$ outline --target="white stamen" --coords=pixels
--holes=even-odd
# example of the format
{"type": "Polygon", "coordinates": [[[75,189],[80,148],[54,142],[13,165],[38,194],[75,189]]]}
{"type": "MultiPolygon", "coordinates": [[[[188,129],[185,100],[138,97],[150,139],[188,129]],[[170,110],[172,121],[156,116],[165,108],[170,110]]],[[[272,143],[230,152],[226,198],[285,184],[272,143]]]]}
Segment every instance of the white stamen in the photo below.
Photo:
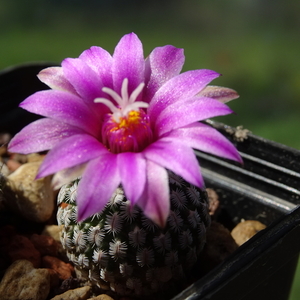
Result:
{"type": "Polygon", "coordinates": [[[113,113],[117,113],[119,110],[111,101],[105,98],[97,98],[93,101],[96,103],[102,103],[106,105],[113,113]]]}
{"type": "Polygon", "coordinates": [[[150,105],[149,104],[141,101],[136,101],[138,102],[135,102],[130,105],[129,105],[123,109],[123,115],[127,115],[130,111],[137,111],[142,107],[146,108],[150,105]]]}
{"type": "Polygon", "coordinates": [[[126,77],[123,81],[121,91],[122,98],[125,105],[128,104],[128,80],[126,77]]]}
{"type": "Polygon", "coordinates": [[[128,101],[129,104],[133,103],[137,98],[138,96],[141,92],[145,85],[143,82],[141,83],[140,83],[138,87],[134,90],[130,96],[129,100],[128,101]]]}
{"type": "Polygon", "coordinates": [[[139,84],[137,88],[133,92],[128,99],[128,80],[126,77],[123,81],[121,89],[121,96],[119,95],[113,90],[103,86],[102,91],[106,93],[112,97],[118,105],[117,107],[111,100],[105,98],[99,97],[94,100],[95,103],[101,103],[105,105],[110,109],[113,114],[114,120],[119,123],[121,117],[126,117],[130,111],[139,111],[139,108],[146,108],[150,105],[148,103],[141,101],[136,101],[137,97],[139,96],[143,89],[145,85],[143,82],[139,84]]]}
{"type": "Polygon", "coordinates": [[[109,88],[105,87],[104,88],[103,86],[102,91],[108,94],[109,94],[121,107],[123,103],[123,99],[113,90],[109,88]]]}

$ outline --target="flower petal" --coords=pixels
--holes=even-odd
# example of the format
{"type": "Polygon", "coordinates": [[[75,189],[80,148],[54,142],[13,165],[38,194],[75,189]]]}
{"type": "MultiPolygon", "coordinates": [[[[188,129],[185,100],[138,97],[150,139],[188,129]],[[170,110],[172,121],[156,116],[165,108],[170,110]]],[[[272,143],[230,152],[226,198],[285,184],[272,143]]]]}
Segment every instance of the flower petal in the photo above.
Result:
{"type": "Polygon", "coordinates": [[[211,81],[220,75],[214,71],[210,70],[203,69],[199,70],[188,71],[170,79],[158,90],[149,104],[148,111],[150,118],[154,119],[157,117],[158,113],[163,111],[167,107],[172,104],[182,99],[188,99],[195,96],[198,93],[211,81]]]}
{"type": "Polygon", "coordinates": [[[72,84],[77,92],[82,98],[83,101],[90,106],[95,107],[94,98],[101,97],[105,94],[101,90],[103,86],[101,79],[94,70],[88,66],[89,65],[79,58],[72,59],[74,58],[68,58],[62,61],[62,66],[64,75],[68,81],[72,84]]]}
{"type": "Polygon", "coordinates": [[[145,100],[143,101],[149,102],[158,89],[167,81],[173,77],[177,76],[180,72],[183,66],[185,59],[183,52],[183,50],[170,45],[162,47],[158,47],[154,49],[146,60],[146,77],[149,77],[149,81],[147,85],[146,95],[144,95],[145,100]]]}
{"type": "Polygon", "coordinates": [[[61,170],[54,174],[51,184],[52,184],[52,188],[55,190],[60,188],[65,184],[67,184],[71,182],[77,178],[81,176],[86,166],[86,163],[82,163],[84,164],[77,165],[73,167],[61,170]]]}
{"type": "Polygon", "coordinates": [[[95,114],[84,104],[80,98],[70,93],[62,91],[52,90],[48,90],[44,91],[40,91],[30,96],[21,103],[20,107],[34,113],[55,119],[56,120],[78,127],[93,135],[98,135],[99,131],[99,127],[97,118],[95,114]]]}
{"type": "Polygon", "coordinates": [[[152,144],[146,148],[143,152],[144,156],[149,160],[153,161],[157,164],[170,170],[177,174],[192,184],[201,188],[204,184],[202,176],[200,170],[199,163],[196,158],[194,151],[189,147],[175,140],[161,138],[161,139],[152,144]]]}
{"type": "Polygon", "coordinates": [[[39,170],[37,177],[38,178],[44,177],[48,175],[53,174],[61,170],[79,165],[95,158],[109,152],[99,141],[92,137],[86,134],[78,134],[64,139],[59,143],[48,153],[43,162],[39,170]]]}
{"type": "Polygon", "coordinates": [[[170,198],[169,185],[168,174],[166,170],[162,167],[150,161],[147,161],[147,182],[145,191],[138,203],[141,208],[146,216],[162,228],[166,225],[166,222],[169,214],[170,208],[170,198]]]}
{"type": "Polygon", "coordinates": [[[239,97],[238,93],[234,90],[229,88],[217,86],[209,86],[211,85],[207,86],[196,96],[201,96],[211,98],[213,98],[223,103],[226,103],[234,99],[240,98],[239,97]]]}
{"type": "Polygon", "coordinates": [[[183,143],[188,146],[201,151],[205,152],[228,159],[234,160],[242,163],[242,159],[234,145],[223,135],[215,129],[208,125],[197,122],[193,124],[174,130],[166,134],[165,137],[177,139],[176,140],[183,143]]]}
{"type": "Polygon", "coordinates": [[[51,149],[53,147],[59,142],[63,139],[73,135],[83,133],[83,131],[77,127],[72,126],[62,122],[47,118],[43,118],[31,123],[27,126],[23,128],[20,132],[16,134],[9,144],[9,151],[13,152],[26,154],[35,152],[39,152],[51,149]]]}
{"type": "Polygon", "coordinates": [[[39,72],[38,76],[39,80],[47,85],[52,89],[56,90],[67,91],[69,92],[77,95],[77,93],[74,88],[70,83],[64,76],[62,67],[49,67],[39,72]]]}
{"type": "Polygon", "coordinates": [[[78,190],[77,198],[78,212],[78,221],[82,221],[87,218],[94,214],[101,212],[104,207],[112,196],[114,192],[120,183],[120,178],[117,160],[117,155],[108,153],[89,162],[86,168],[82,178],[79,183],[78,190]]]}
{"type": "Polygon", "coordinates": [[[99,47],[94,46],[89,49],[86,50],[78,57],[82,60],[89,65],[90,68],[94,70],[101,79],[104,87],[113,88],[112,77],[112,61],[113,61],[112,57],[109,52],[100,47],[99,47]]]}
{"type": "MultiPolygon", "coordinates": [[[[126,35],[122,37],[115,49],[113,56],[113,62],[112,71],[114,86],[114,90],[120,95],[123,81],[126,77],[128,80],[128,93],[130,96],[140,83],[144,81],[144,72],[145,64],[144,60],[143,47],[141,42],[137,36],[133,33],[126,35]]],[[[140,96],[137,99],[139,102],[140,96]]]]}
{"type": "Polygon", "coordinates": [[[156,132],[160,136],[167,132],[177,128],[185,126],[194,122],[204,120],[211,117],[220,116],[232,113],[232,111],[227,105],[220,102],[216,100],[211,98],[199,97],[195,97],[187,101],[179,101],[167,107],[157,118],[155,126],[156,132]]]}
{"type": "Polygon", "coordinates": [[[130,200],[131,204],[134,205],[140,197],[144,190],[146,181],[146,161],[143,157],[141,153],[125,152],[118,154],[118,165],[120,172],[122,186],[123,186],[127,199],[130,200]]]}

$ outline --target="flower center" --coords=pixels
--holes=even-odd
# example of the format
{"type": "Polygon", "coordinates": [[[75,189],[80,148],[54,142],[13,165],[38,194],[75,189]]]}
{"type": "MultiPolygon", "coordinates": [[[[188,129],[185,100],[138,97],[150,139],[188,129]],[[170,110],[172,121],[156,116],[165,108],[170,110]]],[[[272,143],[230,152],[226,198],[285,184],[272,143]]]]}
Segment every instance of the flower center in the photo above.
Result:
{"type": "Polygon", "coordinates": [[[104,145],[113,153],[128,152],[137,152],[141,151],[152,142],[153,135],[150,126],[149,116],[145,112],[143,109],[148,107],[147,103],[140,101],[136,101],[144,86],[142,82],[132,93],[129,98],[128,93],[128,80],[126,77],[123,81],[121,91],[121,96],[111,89],[105,87],[101,90],[111,96],[116,103],[116,106],[111,100],[104,98],[96,98],[94,102],[105,104],[112,112],[105,116],[102,129],[102,140],[104,145]]]}

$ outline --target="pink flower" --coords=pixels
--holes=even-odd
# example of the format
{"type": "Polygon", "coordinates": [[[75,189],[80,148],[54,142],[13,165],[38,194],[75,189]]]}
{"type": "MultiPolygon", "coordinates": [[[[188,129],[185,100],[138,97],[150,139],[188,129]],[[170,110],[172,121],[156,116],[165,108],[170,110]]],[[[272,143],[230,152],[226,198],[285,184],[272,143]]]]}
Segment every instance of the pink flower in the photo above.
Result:
{"type": "Polygon", "coordinates": [[[167,168],[195,186],[203,187],[203,179],[193,148],[208,152],[225,158],[241,161],[239,154],[233,145],[217,131],[209,126],[198,122],[211,117],[229,114],[233,112],[222,102],[239,97],[235,91],[225,88],[206,86],[220,74],[207,69],[188,71],[180,74],[184,61],[183,50],[169,45],[155,48],[148,57],[144,59],[142,44],[135,34],[131,33],[123,37],[116,47],[113,56],[100,47],[93,47],[83,52],[77,59],[68,58],[63,61],[61,67],[53,67],[42,70],[37,77],[49,86],[51,90],[40,91],[30,96],[19,105],[26,110],[46,117],[30,124],[13,138],[9,146],[10,151],[24,153],[36,152],[50,150],[40,168],[37,178],[55,174],[53,180],[55,188],[81,174],[77,200],[79,221],[101,211],[120,183],[132,205],[137,204],[147,216],[160,226],[164,226],[169,213],[170,200],[167,168]]]}

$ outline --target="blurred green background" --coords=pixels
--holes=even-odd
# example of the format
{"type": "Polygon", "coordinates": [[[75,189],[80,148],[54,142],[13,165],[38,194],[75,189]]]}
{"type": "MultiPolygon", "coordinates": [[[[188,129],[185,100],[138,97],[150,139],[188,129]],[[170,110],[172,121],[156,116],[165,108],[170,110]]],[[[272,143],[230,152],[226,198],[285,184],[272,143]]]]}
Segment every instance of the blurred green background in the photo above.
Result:
{"type": "MultiPolygon", "coordinates": [[[[210,68],[224,75],[213,82],[214,84],[226,86],[236,89],[241,97],[229,104],[236,114],[218,120],[234,126],[242,125],[257,135],[300,149],[300,139],[299,135],[300,117],[300,0],[227,0],[154,0],[150,1],[136,0],[0,0],[0,69],[25,62],[42,61],[60,62],[66,57],[76,57],[85,49],[97,44],[111,52],[123,34],[134,31],[143,42],[146,56],[154,47],[169,44],[185,49],[186,61],[184,69],[210,68]]],[[[290,300],[300,299],[300,266],[298,269],[290,300]]]]}

